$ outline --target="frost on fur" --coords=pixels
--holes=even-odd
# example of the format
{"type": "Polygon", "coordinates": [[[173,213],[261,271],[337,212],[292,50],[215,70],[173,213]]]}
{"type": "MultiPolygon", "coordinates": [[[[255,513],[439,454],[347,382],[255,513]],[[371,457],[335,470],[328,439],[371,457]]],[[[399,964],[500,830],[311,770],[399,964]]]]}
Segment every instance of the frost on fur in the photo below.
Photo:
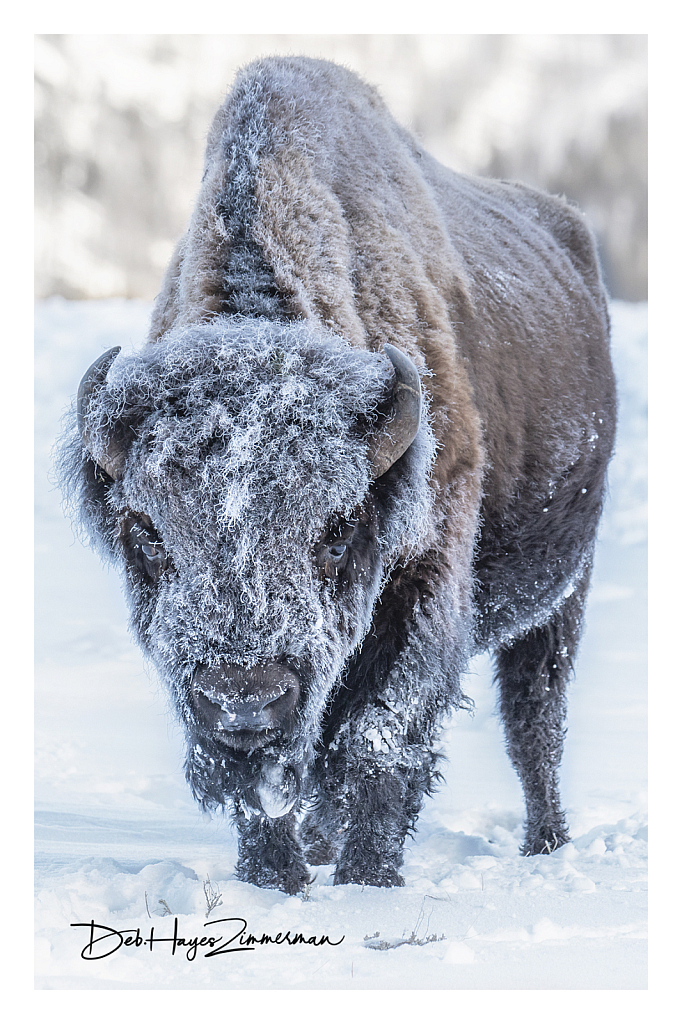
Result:
{"type": "Polygon", "coordinates": [[[290,778],[294,804],[320,732],[322,713],[345,664],[369,628],[374,605],[390,568],[403,553],[417,548],[429,531],[432,493],[427,483],[436,447],[426,416],[401,470],[401,485],[397,492],[373,495],[371,514],[380,524],[353,582],[343,586],[319,578],[313,549],[339,520],[351,520],[368,502],[370,486],[366,438],[390,389],[391,365],[383,356],[354,350],[341,339],[303,324],[241,318],[216,318],[209,323],[178,328],[139,355],[117,358],[88,410],[94,455],[105,448],[114,428],[125,439],[128,453],[124,478],[107,484],[71,436],[62,449],[61,471],[65,486],[78,493],[84,528],[124,567],[134,631],[169,685],[188,732],[188,779],[202,804],[214,808],[232,795],[240,806],[263,811],[263,781],[273,778],[273,765],[288,765],[276,776],[281,790],[290,778]],[[274,751],[244,759],[197,732],[189,686],[197,668],[228,663],[246,668],[273,661],[295,665],[304,685],[295,727],[274,751]],[[154,586],[129,556],[125,523],[131,513],[152,521],[171,565],[154,586]]]}
{"type": "Polygon", "coordinates": [[[136,356],[106,356],[82,378],[78,411],[60,449],[59,466],[67,501],[92,543],[123,570],[134,632],[168,687],[187,737],[187,781],[204,808],[230,806],[240,835],[238,878],[291,893],[307,890],[309,863],[336,862],[335,882],[399,886],[404,838],[414,829],[423,799],[438,781],[438,735],[447,711],[467,704],[459,682],[471,654],[487,649],[494,655],[509,754],[523,786],[528,816],[523,853],[548,852],[569,836],[557,790],[567,686],[576,653],[615,425],[615,390],[609,355],[609,322],[594,241],[582,215],[565,201],[513,183],[470,178],[444,169],[391,117],[375,90],[343,67],[293,56],[260,60],[242,69],[209,130],[202,182],[187,233],[178,243],[153,310],[149,344],[136,356]]]}

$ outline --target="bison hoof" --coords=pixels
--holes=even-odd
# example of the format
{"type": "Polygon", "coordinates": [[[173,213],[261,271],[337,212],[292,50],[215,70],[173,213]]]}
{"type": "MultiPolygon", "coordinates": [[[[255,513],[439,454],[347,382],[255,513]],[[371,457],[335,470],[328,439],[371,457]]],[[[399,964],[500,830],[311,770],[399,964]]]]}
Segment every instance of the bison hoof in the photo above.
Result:
{"type": "Polygon", "coordinates": [[[293,865],[291,869],[280,873],[265,869],[260,865],[256,866],[239,864],[235,873],[238,880],[258,886],[259,888],[276,889],[290,895],[295,895],[304,891],[307,885],[311,884],[312,880],[304,865],[293,865]]]}
{"type": "Polygon", "coordinates": [[[542,828],[527,835],[523,846],[521,852],[523,856],[530,856],[542,854],[549,855],[570,841],[570,837],[565,828],[542,828]]]}
{"type": "Polygon", "coordinates": [[[404,879],[396,869],[389,865],[383,865],[379,868],[370,869],[366,866],[338,865],[334,877],[334,885],[351,884],[370,885],[380,887],[400,887],[405,885],[404,879]]]}

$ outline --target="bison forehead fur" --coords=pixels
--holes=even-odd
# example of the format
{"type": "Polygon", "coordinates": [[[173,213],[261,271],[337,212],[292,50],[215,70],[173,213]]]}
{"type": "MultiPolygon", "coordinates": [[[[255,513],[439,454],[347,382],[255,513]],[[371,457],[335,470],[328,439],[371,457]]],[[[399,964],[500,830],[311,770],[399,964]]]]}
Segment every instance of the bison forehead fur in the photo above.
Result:
{"type": "Polygon", "coordinates": [[[176,250],[154,309],[149,344],[140,355],[99,360],[82,381],[77,419],[60,452],[62,478],[77,515],[102,553],[123,566],[136,637],[168,682],[188,740],[187,775],[196,797],[208,808],[231,802],[240,836],[239,878],[296,893],[309,880],[306,863],[336,862],[335,883],[401,884],[402,845],[438,775],[435,744],[444,713],[465,703],[458,680],[474,650],[494,653],[508,749],[527,798],[525,853],[547,852],[568,839],[557,787],[567,683],[576,650],[615,424],[615,393],[609,359],[606,303],[592,237],[580,214],[563,200],[518,185],[459,176],[438,165],[391,117],[375,91],[342,67],[304,58],[271,58],[243,69],[210,129],[201,189],[188,231],[176,250]]]}

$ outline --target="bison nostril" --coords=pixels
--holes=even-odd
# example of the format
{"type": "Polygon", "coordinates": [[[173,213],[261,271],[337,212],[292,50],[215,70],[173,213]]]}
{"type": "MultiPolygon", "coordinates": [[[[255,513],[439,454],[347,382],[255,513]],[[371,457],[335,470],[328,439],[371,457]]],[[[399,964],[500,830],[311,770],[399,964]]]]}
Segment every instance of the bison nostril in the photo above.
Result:
{"type": "Polygon", "coordinates": [[[270,712],[275,712],[279,706],[286,702],[288,703],[288,699],[291,695],[291,689],[287,688],[286,690],[274,695],[266,700],[263,705],[263,711],[267,710],[270,712]]]}

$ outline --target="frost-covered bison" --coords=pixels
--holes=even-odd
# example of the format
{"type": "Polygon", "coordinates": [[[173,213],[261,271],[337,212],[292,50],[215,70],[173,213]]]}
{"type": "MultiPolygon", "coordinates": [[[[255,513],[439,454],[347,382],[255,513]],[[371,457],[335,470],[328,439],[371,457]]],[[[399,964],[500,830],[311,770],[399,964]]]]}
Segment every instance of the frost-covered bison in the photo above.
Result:
{"type": "Polygon", "coordinates": [[[104,354],[87,373],[80,386],[77,420],[60,456],[65,486],[91,539],[124,573],[135,634],[169,687],[187,735],[187,779],[198,801],[208,809],[231,803],[239,833],[238,878],[294,894],[309,881],[307,865],[336,862],[335,883],[400,885],[403,843],[438,775],[435,745],[444,714],[465,704],[459,678],[473,652],[494,652],[509,753],[528,802],[524,853],[550,852],[569,838],[557,790],[567,683],[577,645],[616,417],[607,310],[593,239],[580,214],[565,201],[517,184],[472,178],[445,170],[392,118],[375,91],[342,66],[305,58],[272,58],[242,70],[210,129],[202,184],[188,232],[177,247],[153,312],[149,343],[139,355],[104,354]]]}

